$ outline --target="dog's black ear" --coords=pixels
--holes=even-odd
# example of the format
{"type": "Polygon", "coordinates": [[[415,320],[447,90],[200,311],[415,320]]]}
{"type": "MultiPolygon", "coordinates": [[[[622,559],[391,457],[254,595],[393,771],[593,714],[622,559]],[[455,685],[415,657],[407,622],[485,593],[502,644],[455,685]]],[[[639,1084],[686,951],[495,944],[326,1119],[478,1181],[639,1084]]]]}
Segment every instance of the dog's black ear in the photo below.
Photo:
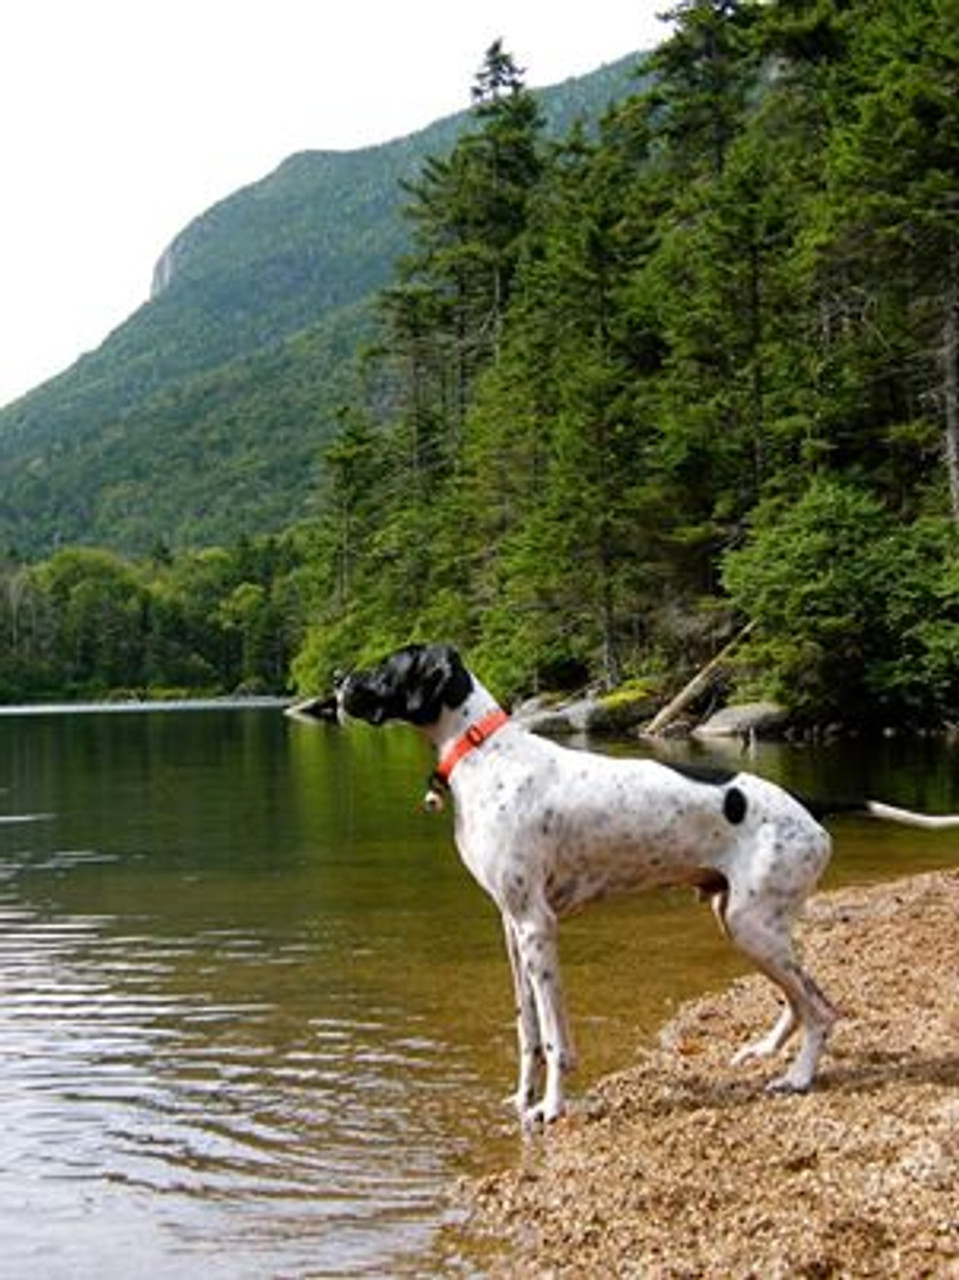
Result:
{"type": "Polygon", "coordinates": [[[449,672],[442,694],[444,704],[451,709],[458,707],[467,699],[473,688],[473,680],[455,648],[445,645],[449,672]]]}
{"type": "Polygon", "coordinates": [[[417,650],[413,667],[407,682],[406,697],[407,715],[411,722],[420,726],[431,724],[438,720],[444,706],[453,708],[465,701],[472,689],[472,679],[455,649],[447,645],[430,645],[417,650]]]}

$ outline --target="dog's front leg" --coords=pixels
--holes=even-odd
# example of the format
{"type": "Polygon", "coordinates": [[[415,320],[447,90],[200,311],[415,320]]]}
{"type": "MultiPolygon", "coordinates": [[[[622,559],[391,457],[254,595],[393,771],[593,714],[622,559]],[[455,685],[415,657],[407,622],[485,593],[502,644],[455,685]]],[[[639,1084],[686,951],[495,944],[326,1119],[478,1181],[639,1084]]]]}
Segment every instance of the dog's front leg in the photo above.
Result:
{"type": "Polygon", "coordinates": [[[575,1058],[568,1026],[560,974],[556,918],[548,908],[514,922],[515,939],[523,972],[533,993],[546,1066],[546,1083],[541,1103],[524,1111],[524,1121],[528,1123],[549,1123],[559,1118],[565,1111],[563,1075],[575,1066],[575,1058]]]}
{"type": "Polygon", "coordinates": [[[516,1002],[516,1019],[518,1040],[519,1070],[517,1090],[512,1100],[521,1118],[532,1107],[536,1097],[538,1071],[543,1059],[543,1053],[539,1019],[532,987],[526,973],[517,937],[515,924],[509,913],[503,912],[503,921],[506,944],[512,972],[516,1002]]]}

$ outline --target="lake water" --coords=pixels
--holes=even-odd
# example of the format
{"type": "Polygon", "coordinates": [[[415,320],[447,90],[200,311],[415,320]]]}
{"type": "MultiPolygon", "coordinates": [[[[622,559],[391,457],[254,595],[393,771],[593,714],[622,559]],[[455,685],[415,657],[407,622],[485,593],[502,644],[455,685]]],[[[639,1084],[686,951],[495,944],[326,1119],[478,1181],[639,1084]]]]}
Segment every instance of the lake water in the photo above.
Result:
{"type": "MultiPolygon", "coordinates": [[[[3,1275],[54,1280],[205,1277],[479,1276],[483,1260],[457,1239],[447,1193],[453,1178],[499,1168],[516,1157],[521,1139],[501,1101],[513,1084],[512,994],[495,912],[454,856],[448,816],[429,816],[419,806],[430,757],[410,732],[300,725],[260,708],[135,714],[50,714],[0,717],[0,812],[49,814],[44,820],[0,827],[0,1264],[3,1275]]],[[[564,963],[582,1064],[576,1089],[629,1061],[680,1001],[743,970],[714,929],[709,911],[679,892],[607,904],[564,925],[564,963]]],[[[959,810],[959,754],[941,744],[893,741],[868,750],[762,748],[749,766],[810,794],[866,793],[911,806],[959,810]]],[[[848,820],[838,823],[832,884],[959,863],[959,839],[848,820]]]]}

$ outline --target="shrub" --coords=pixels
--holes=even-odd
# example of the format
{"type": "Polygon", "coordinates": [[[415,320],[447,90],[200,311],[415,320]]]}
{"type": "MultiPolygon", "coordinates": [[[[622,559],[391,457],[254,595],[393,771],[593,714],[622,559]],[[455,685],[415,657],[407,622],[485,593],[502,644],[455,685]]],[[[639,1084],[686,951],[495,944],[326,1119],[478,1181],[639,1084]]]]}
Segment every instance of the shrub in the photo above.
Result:
{"type": "Polygon", "coordinates": [[[959,690],[959,549],[955,530],[945,521],[925,520],[903,528],[875,498],[852,483],[829,479],[814,482],[799,502],[755,530],[748,544],[724,558],[723,583],[740,610],[758,625],[741,661],[750,690],[777,698],[802,720],[860,726],[942,719],[955,715],[959,690]]]}

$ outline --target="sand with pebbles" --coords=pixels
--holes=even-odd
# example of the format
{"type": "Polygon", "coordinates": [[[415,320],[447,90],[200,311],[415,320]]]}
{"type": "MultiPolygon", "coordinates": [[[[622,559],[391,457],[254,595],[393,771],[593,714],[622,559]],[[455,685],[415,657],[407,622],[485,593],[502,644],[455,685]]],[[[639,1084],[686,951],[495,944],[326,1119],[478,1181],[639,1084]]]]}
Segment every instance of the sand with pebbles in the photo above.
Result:
{"type": "Polygon", "coordinates": [[[743,978],[720,995],[705,997],[685,1007],[636,1066],[599,1084],[549,1133],[527,1143],[520,1167],[468,1184],[469,1233],[491,1241],[491,1275],[507,1277],[804,1277],[959,1277],[959,870],[822,895],[810,903],[799,935],[810,967],[842,1012],[814,1091],[798,1098],[767,1095],[762,1086],[776,1068],[761,1063],[733,1069],[728,1062],[735,1048],[764,1029],[777,1013],[773,989],[760,977],[743,978]]]}

